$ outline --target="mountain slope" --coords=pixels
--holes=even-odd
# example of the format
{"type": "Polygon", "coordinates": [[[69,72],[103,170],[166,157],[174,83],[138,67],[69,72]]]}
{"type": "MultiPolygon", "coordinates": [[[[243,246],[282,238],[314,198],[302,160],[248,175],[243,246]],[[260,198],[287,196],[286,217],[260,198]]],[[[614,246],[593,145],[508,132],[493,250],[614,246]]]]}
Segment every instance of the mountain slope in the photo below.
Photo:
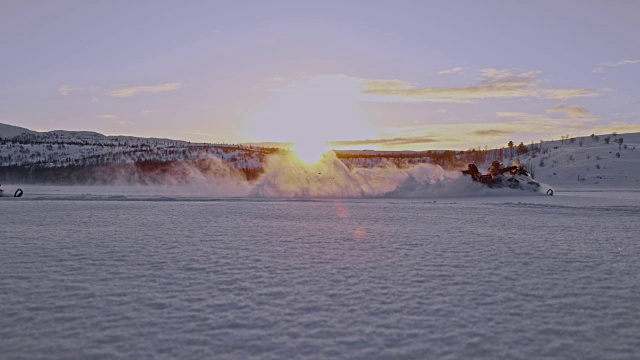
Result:
{"type": "Polygon", "coordinates": [[[5,124],[0,123],[0,139],[6,138],[10,138],[21,134],[24,133],[32,134],[35,133],[35,132],[28,129],[16,126],[5,124]]]}
{"type": "Polygon", "coordinates": [[[523,163],[528,163],[533,166],[536,179],[561,189],[566,188],[640,188],[640,133],[633,133],[629,134],[610,134],[591,137],[580,137],[537,144],[539,151],[530,152],[521,157],[523,163]]]}

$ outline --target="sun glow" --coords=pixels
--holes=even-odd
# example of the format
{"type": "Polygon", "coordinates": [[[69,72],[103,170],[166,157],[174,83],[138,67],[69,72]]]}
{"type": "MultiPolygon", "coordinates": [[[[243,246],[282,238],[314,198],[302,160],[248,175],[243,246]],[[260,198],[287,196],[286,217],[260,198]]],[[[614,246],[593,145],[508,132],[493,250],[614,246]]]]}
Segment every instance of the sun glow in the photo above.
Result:
{"type": "Polygon", "coordinates": [[[310,143],[295,143],[292,149],[295,153],[298,158],[304,162],[310,163],[311,162],[315,162],[321,159],[323,154],[331,150],[327,145],[323,143],[318,143],[312,142],[310,143]]]}
{"type": "Polygon", "coordinates": [[[373,129],[364,120],[359,104],[362,99],[359,80],[342,75],[316,76],[292,83],[285,87],[273,90],[270,97],[259,110],[253,120],[252,128],[248,135],[263,141],[270,141],[294,143],[293,150],[302,161],[311,162],[319,160],[322,154],[330,150],[327,142],[339,140],[371,138],[374,134],[373,129]]]}

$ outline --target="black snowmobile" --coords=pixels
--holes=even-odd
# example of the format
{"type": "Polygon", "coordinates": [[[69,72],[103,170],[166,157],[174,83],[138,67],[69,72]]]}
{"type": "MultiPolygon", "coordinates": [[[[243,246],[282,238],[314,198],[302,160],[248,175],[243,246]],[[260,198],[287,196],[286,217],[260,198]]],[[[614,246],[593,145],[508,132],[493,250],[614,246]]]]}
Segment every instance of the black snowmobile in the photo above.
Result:
{"type": "MultiPolygon", "coordinates": [[[[17,189],[14,194],[13,197],[21,197],[23,194],[23,190],[19,189],[17,189]]],[[[7,196],[11,196],[9,195],[5,195],[3,190],[1,188],[0,190],[0,197],[7,196]]],[[[0,185],[1,187],[1,183],[0,185]]]]}
{"type": "MultiPolygon", "coordinates": [[[[493,162],[488,174],[482,174],[475,164],[469,164],[467,170],[462,170],[462,174],[471,176],[474,181],[481,183],[491,188],[508,188],[536,192],[542,192],[540,183],[532,179],[528,172],[523,167],[518,160],[514,160],[513,165],[508,167],[501,167],[501,163],[497,161],[493,162]]],[[[548,189],[545,194],[552,196],[554,192],[553,189],[548,189]]]]}

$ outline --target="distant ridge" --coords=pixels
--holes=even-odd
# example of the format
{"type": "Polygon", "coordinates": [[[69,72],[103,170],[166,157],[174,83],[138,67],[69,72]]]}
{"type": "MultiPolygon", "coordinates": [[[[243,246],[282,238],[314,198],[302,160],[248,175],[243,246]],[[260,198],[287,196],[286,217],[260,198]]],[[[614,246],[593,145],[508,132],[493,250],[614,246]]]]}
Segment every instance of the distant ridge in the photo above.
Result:
{"type": "Polygon", "coordinates": [[[35,133],[34,131],[21,127],[0,123],[0,138],[9,138],[25,133],[31,134],[35,133]]]}
{"type": "Polygon", "coordinates": [[[22,134],[27,134],[45,137],[49,137],[54,136],[60,139],[86,140],[107,139],[115,139],[117,138],[125,140],[154,140],[178,143],[189,143],[189,141],[164,138],[158,138],[152,137],[148,138],[126,135],[106,135],[94,131],[60,130],[55,130],[39,132],[18,126],[0,123],[0,139],[9,139],[22,134]]]}

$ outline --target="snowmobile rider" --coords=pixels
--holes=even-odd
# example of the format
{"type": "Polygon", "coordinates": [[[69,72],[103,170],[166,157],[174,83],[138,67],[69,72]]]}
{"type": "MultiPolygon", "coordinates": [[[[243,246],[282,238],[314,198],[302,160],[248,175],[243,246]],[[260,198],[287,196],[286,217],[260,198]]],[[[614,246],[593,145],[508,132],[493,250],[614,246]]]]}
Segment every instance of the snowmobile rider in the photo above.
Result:
{"type": "Polygon", "coordinates": [[[513,166],[502,168],[501,167],[502,164],[498,161],[494,160],[491,164],[491,167],[489,171],[492,177],[495,178],[499,176],[502,176],[502,174],[513,171],[518,168],[515,166],[513,166]]]}

